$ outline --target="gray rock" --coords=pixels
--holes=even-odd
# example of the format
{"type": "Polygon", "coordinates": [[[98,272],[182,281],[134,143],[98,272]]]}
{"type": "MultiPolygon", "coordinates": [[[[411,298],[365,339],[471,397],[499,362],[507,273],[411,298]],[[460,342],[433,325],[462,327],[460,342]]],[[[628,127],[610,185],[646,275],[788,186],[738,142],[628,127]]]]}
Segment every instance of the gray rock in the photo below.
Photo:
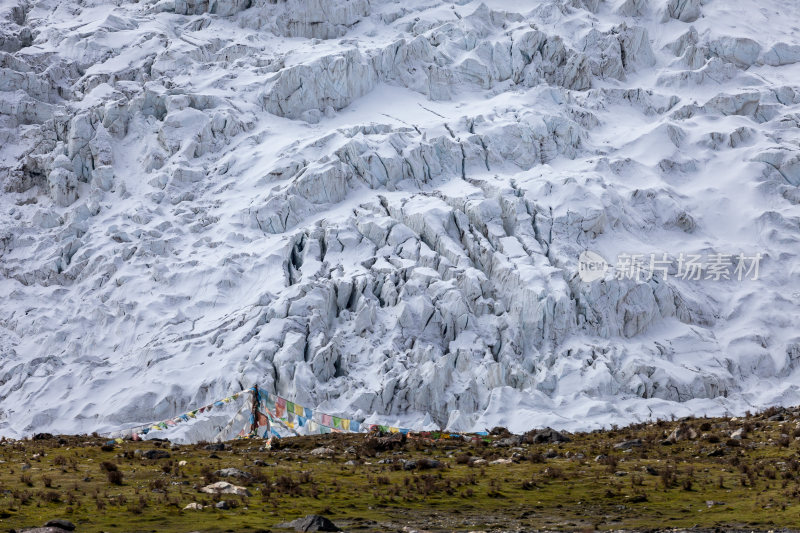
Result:
{"type": "Polygon", "coordinates": [[[330,456],[335,454],[335,451],[333,449],[326,447],[319,447],[312,450],[311,450],[310,454],[316,456],[330,456]]]}
{"type": "Polygon", "coordinates": [[[251,493],[245,487],[237,486],[227,482],[219,481],[220,482],[213,483],[201,488],[201,492],[212,494],[233,494],[241,496],[251,496],[251,493]]]}
{"type": "Polygon", "coordinates": [[[679,441],[688,440],[693,440],[697,438],[697,432],[691,427],[687,425],[682,424],[675,428],[666,439],[674,443],[679,441]]]}
{"type": "Polygon", "coordinates": [[[551,428],[548,427],[540,430],[533,430],[524,436],[524,441],[530,443],[555,443],[570,442],[571,440],[567,435],[551,428]]]}
{"type": "Polygon", "coordinates": [[[231,477],[241,479],[251,479],[252,475],[248,473],[235,468],[226,468],[215,471],[214,474],[219,477],[231,477]]]}
{"type": "Polygon", "coordinates": [[[308,516],[286,523],[278,525],[278,527],[288,528],[292,528],[296,531],[301,532],[314,532],[318,531],[329,532],[340,531],[340,529],[331,521],[325,517],[318,515],[308,515],[308,516]]]}
{"type": "Polygon", "coordinates": [[[140,455],[144,458],[154,460],[161,459],[170,458],[170,453],[165,450],[157,449],[150,449],[145,451],[140,455]]]}
{"type": "Polygon", "coordinates": [[[491,446],[498,447],[510,447],[519,445],[523,439],[519,436],[512,436],[495,441],[491,446]]]}
{"type": "Polygon", "coordinates": [[[45,527],[53,527],[68,531],[73,531],[77,527],[73,523],[68,520],[64,519],[53,519],[44,524],[45,527]]]}
{"type": "Polygon", "coordinates": [[[639,447],[643,446],[643,440],[636,438],[638,439],[633,439],[624,441],[616,444],[614,446],[615,449],[624,450],[630,449],[634,447],[639,447]]]}

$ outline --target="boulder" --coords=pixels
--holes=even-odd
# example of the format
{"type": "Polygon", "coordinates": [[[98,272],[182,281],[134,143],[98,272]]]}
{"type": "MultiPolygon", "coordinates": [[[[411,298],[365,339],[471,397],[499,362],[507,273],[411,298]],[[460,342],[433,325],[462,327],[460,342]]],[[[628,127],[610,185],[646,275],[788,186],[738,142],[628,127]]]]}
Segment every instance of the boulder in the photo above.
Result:
{"type": "Polygon", "coordinates": [[[214,474],[219,477],[231,477],[241,479],[251,479],[252,475],[248,473],[235,468],[226,468],[215,471],[214,474]]]}
{"type": "Polygon", "coordinates": [[[625,450],[630,449],[635,447],[639,447],[643,446],[643,440],[636,438],[638,439],[634,439],[623,441],[614,445],[614,448],[620,450],[625,450]]]}
{"type": "Polygon", "coordinates": [[[326,532],[330,532],[341,531],[332,521],[325,517],[313,514],[295,520],[290,522],[278,525],[277,527],[288,528],[292,528],[296,531],[301,532],[315,532],[319,531],[326,532]]]}
{"type": "Polygon", "coordinates": [[[54,519],[45,523],[45,527],[52,527],[59,528],[66,531],[72,531],[76,528],[75,524],[68,520],[64,519],[54,519]]]}
{"type": "Polygon", "coordinates": [[[525,434],[523,438],[523,442],[536,444],[543,443],[555,443],[570,442],[571,439],[565,434],[551,428],[547,427],[545,429],[533,430],[525,434]]]}
{"type": "Polygon", "coordinates": [[[687,425],[682,424],[673,430],[667,438],[667,440],[673,443],[684,440],[693,440],[697,438],[697,433],[692,427],[687,425]]]}
{"type": "Polygon", "coordinates": [[[158,449],[151,449],[143,452],[141,456],[146,459],[156,460],[161,459],[170,458],[170,453],[164,450],[158,449]]]}
{"type": "Polygon", "coordinates": [[[333,449],[326,447],[319,447],[312,450],[311,450],[310,454],[316,456],[330,456],[335,454],[335,451],[333,449]]]}
{"type": "Polygon", "coordinates": [[[208,485],[200,489],[202,492],[210,494],[233,494],[241,496],[251,496],[251,494],[245,487],[237,486],[227,482],[220,481],[208,485]]]}

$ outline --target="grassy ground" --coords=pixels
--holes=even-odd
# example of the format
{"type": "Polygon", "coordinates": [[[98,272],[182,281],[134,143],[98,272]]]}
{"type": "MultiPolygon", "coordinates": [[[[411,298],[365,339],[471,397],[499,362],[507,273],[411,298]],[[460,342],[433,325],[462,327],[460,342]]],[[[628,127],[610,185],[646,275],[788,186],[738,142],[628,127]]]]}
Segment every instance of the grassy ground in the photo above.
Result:
{"type": "Polygon", "coordinates": [[[739,419],[694,419],[681,422],[662,422],[606,431],[570,435],[570,443],[508,443],[501,434],[477,441],[409,439],[403,443],[353,433],[284,439],[278,449],[264,450],[260,441],[233,441],[222,451],[207,450],[203,445],[175,446],[165,442],[127,442],[110,448],[101,437],[65,436],[37,440],[0,442],[0,530],[42,525],[51,518],[66,518],[77,524],[77,531],[281,531],[276,525],[312,513],[323,514],[347,530],[370,531],[402,530],[404,526],[428,530],[564,530],[684,528],[800,529],[800,410],[772,411],[739,419]],[[208,495],[198,489],[219,479],[214,471],[232,466],[252,475],[251,480],[224,479],[247,488],[252,496],[208,495]],[[682,423],[685,433],[697,435],[668,445],[662,441],[682,423]],[[155,449],[168,451],[169,458],[144,459],[140,452],[155,449]],[[334,450],[331,456],[313,456],[310,451],[321,446],[334,450]],[[623,449],[614,446],[631,439],[641,439],[641,445],[623,449]],[[222,511],[213,506],[222,499],[236,507],[222,511]],[[193,501],[208,507],[201,510],[182,510],[193,501]],[[417,468],[405,470],[403,460],[417,460],[417,468]],[[729,438],[736,429],[743,429],[743,440],[729,438]]]}

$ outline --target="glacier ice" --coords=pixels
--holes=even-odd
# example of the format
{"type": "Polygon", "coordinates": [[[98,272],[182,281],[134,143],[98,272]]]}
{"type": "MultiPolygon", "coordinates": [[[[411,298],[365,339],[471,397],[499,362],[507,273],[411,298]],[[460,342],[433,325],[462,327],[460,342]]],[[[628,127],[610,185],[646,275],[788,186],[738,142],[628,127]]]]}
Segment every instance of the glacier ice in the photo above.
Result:
{"type": "MultiPolygon", "coordinates": [[[[737,412],[772,404],[798,403],[799,315],[800,86],[796,83],[800,49],[792,23],[800,13],[793,0],[768,0],[757,7],[745,0],[544,0],[529,6],[501,0],[442,2],[374,0],[146,0],[136,3],[12,0],[0,6],[0,387],[0,435],[18,436],[37,431],[104,431],[165,418],[255,384],[305,405],[369,422],[475,431],[501,424],[519,432],[538,425],[578,430],[658,417],[737,412]],[[681,254],[762,254],[759,280],[682,280],[675,257],[681,254]],[[622,254],[670,254],[667,274],[638,279],[580,280],[578,257],[590,249],[613,263],[622,254]]],[[[194,429],[184,439],[212,438],[220,429],[194,429]]]]}

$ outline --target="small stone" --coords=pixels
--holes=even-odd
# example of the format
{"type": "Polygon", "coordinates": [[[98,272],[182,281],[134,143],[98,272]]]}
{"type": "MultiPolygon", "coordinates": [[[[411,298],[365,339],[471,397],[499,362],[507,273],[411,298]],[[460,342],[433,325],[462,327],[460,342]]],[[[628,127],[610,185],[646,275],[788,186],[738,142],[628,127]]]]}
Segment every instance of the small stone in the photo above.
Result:
{"type": "Polygon", "coordinates": [[[182,509],[187,510],[201,510],[205,507],[203,505],[196,502],[192,502],[187,505],[182,509]]]}
{"type": "Polygon", "coordinates": [[[495,460],[494,460],[488,463],[491,465],[510,464],[514,462],[510,459],[503,458],[499,458],[495,460]]]}
{"type": "Polygon", "coordinates": [[[221,501],[217,502],[215,506],[217,509],[226,510],[231,509],[231,503],[225,500],[221,501]]]}
{"type": "Polygon", "coordinates": [[[180,467],[184,467],[185,466],[188,464],[186,460],[182,460],[178,462],[178,466],[180,467]]]}
{"type": "Polygon", "coordinates": [[[31,465],[27,463],[23,463],[21,466],[21,470],[25,471],[31,469],[31,465]]]}
{"type": "Polygon", "coordinates": [[[225,444],[223,443],[212,443],[212,444],[205,445],[204,450],[211,451],[224,451],[225,449],[225,444]]]}
{"type": "Polygon", "coordinates": [[[744,430],[743,428],[739,428],[731,433],[730,437],[733,439],[740,440],[744,438],[744,430]]]}

